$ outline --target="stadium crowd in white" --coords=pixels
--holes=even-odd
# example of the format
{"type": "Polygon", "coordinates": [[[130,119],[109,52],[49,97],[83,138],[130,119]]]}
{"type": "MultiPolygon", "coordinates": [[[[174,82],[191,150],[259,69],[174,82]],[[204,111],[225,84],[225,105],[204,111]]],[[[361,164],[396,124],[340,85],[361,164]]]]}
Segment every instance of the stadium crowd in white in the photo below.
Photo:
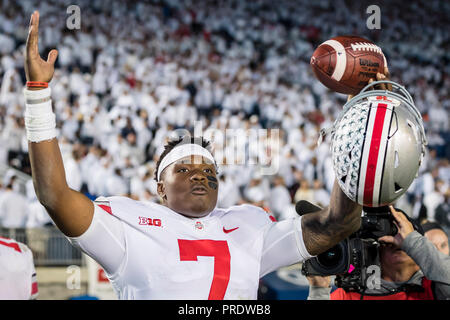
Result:
{"type": "MultiPolygon", "coordinates": [[[[66,25],[68,7],[73,1],[4,1],[0,2],[0,162],[30,174],[23,117],[24,105],[22,90],[24,86],[23,55],[30,12],[40,10],[40,47],[43,58],[52,47],[59,50],[56,72],[51,83],[53,104],[57,118],[58,136],[69,186],[94,198],[98,196],[125,195],[144,201],[158,201],[154,171],[156,162],[170,133],[175,129],[186,128],[192,131],[196,121],[200,121],[203,129],[280,129],[280,161],[278,173],[272,176],[261,175],[256,165],[219,165],[220,188],[218,205],[223,208],[246,201],[268,207],[279,220],[295,214],[294,203],[302,198],[325,207],[334,179],[328,141],[317,146],[319,130],[330,125],[346,101],[346,96],[330,92],[312,75],[309,60],[316,46],[330,37],[352,33],[371,39],[383,49],[388,61],[392,78],[407,87],[424,117],[429,146],[419,176],[397,205],[412,216],[449,223],[450,177],[449,153],[450,59],[448,24],[449,2],[436,1],[414,1],[408,9],[394,1],[382,6],[381,30],[369,30],[366,26],[368,1],[357,2],[348,7],[344,1],[230,1],[76,1],[81,11],[81,29],[69,30],[66,25]]],[[[30,180],[25,196],[19,193],[8,170],[0,185],[0,225],[8,228],[41,226],[51,221],[36,197],[30,180]]]]}

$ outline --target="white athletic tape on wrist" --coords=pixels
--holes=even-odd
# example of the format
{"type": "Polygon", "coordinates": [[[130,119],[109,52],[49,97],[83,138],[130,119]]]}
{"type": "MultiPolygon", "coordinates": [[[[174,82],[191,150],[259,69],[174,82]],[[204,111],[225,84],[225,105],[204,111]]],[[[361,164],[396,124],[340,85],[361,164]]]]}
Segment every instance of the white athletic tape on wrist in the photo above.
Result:
{"type": "Polygon", "coordinates": [[[53,113],[52,108],[51,100],[47,101],[49,102],[34,104],[26,104],[25,115],[25,116],[34,117],[38,117],[47,114],[53,113]]]}
{"type": "Polygon", "coordinates": [[[51,97],[51,89],[47,88],[42,90],[29,90],[25,88],[23,91],[26,103],[25,116],[25,128],[26,126],[27,139],[32,142],[38,142],[50,140],[56,137],[56,117],[52,110],[51,97]]]}
{"type": "Polygon", "coordinates": [[[157,178],[160,182],[160,177],[162,172],[166,167],[175,162],[185,157],[193,155],[198,155],[203,157],[209,160],[213,163],[215,163],[214,157],[212,155],[207,149],[197,144],[185,144],[176,147],[167,154],[162,160],[158,169],[157,178]]]}
{"type": "Polygon", "coordinates": [[[25,96],[26,102],[27,104],[31,104],[33,103],[32,100],[48,98],[52,97],[51,96],[51,88],[49,87],[44,89],[38,90],[29,90],[26,88],[24,88],[23,92],[25,96]]]}

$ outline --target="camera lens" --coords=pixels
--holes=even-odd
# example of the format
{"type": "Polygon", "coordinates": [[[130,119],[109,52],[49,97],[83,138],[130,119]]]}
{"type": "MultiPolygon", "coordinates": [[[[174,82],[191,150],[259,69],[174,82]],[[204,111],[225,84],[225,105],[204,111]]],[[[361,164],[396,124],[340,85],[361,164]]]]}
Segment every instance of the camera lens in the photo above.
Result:
{"type": "Polygon", "coordinates": [[[330,268],[334,267],[339,264],[340,260],[342,259],[342,255],[343,255],[341,246],[338,245],[321,254],[317,256],[317,259],[320,264],[325,267],[330,268]]]}

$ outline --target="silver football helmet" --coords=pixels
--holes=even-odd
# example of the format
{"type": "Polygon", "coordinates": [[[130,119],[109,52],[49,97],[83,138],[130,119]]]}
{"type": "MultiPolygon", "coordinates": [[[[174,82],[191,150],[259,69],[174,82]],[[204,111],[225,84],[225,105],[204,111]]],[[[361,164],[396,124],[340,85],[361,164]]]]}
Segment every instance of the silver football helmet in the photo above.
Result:
{"type": "Polygon", "coordinates": [[[426,139],[421,114],[415,106],[412,98],[405,88],[395,82],[387,81],[375,81],[364,88],[360,93],[345,104],[342,112],[330,129],[332,136],[331,148],[334,171],[338,182],[343,192],[352,200],[364,206],[377,207],[391,204],[407,190],[417,175],[425,151],[426,139]],[[380,90],[368,90],[381,83],[387,83],[392,85],[394,91],[380,90]]]}

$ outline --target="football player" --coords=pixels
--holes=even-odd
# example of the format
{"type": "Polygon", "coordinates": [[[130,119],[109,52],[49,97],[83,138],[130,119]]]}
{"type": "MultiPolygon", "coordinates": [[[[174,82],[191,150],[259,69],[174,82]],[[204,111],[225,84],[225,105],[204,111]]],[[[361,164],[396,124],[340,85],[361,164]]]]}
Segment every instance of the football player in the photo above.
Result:
{"type": "Polygon", "coordinates": [[[25,300],[36,299],[38,295],[38,286],[36,277],[36,273],[31,250],[24,244],[8,238],[0,237],[0,300],[25,300]]]}
{"type": "Polygon", "coordinates": [[[39,200],[45,207],[60,230],[78,247],[99,263],[104,269],[120,299],[256,299],[259,280],[264,275],[281,267],[306,260],[330,248],[357,230],[360,225],[361,206],[349,200],[335,182],[329,206],[319,212],[277,222],[261,208],[250,205],[240,205],[224,209],[216,208],[219,187],[216,164],[206,141],[186,141],[182,139],[170,142],[158,161],[156,173],[158,192],[164,204],[146,203],[119,196],[100,198],[93,202],[82,194],[69,188],[66,182],[63,165],[55,131],[55,116],[52,110],[50,89],[47,84],[52,80],[57,53],[56,49],[51,51],[46,61],[39,56],[38,45],[39,12],[32,13],[26,47],[25,66],[28,87],[24,90],[26,104],[25,119],[34,186],[39,200]]]}

